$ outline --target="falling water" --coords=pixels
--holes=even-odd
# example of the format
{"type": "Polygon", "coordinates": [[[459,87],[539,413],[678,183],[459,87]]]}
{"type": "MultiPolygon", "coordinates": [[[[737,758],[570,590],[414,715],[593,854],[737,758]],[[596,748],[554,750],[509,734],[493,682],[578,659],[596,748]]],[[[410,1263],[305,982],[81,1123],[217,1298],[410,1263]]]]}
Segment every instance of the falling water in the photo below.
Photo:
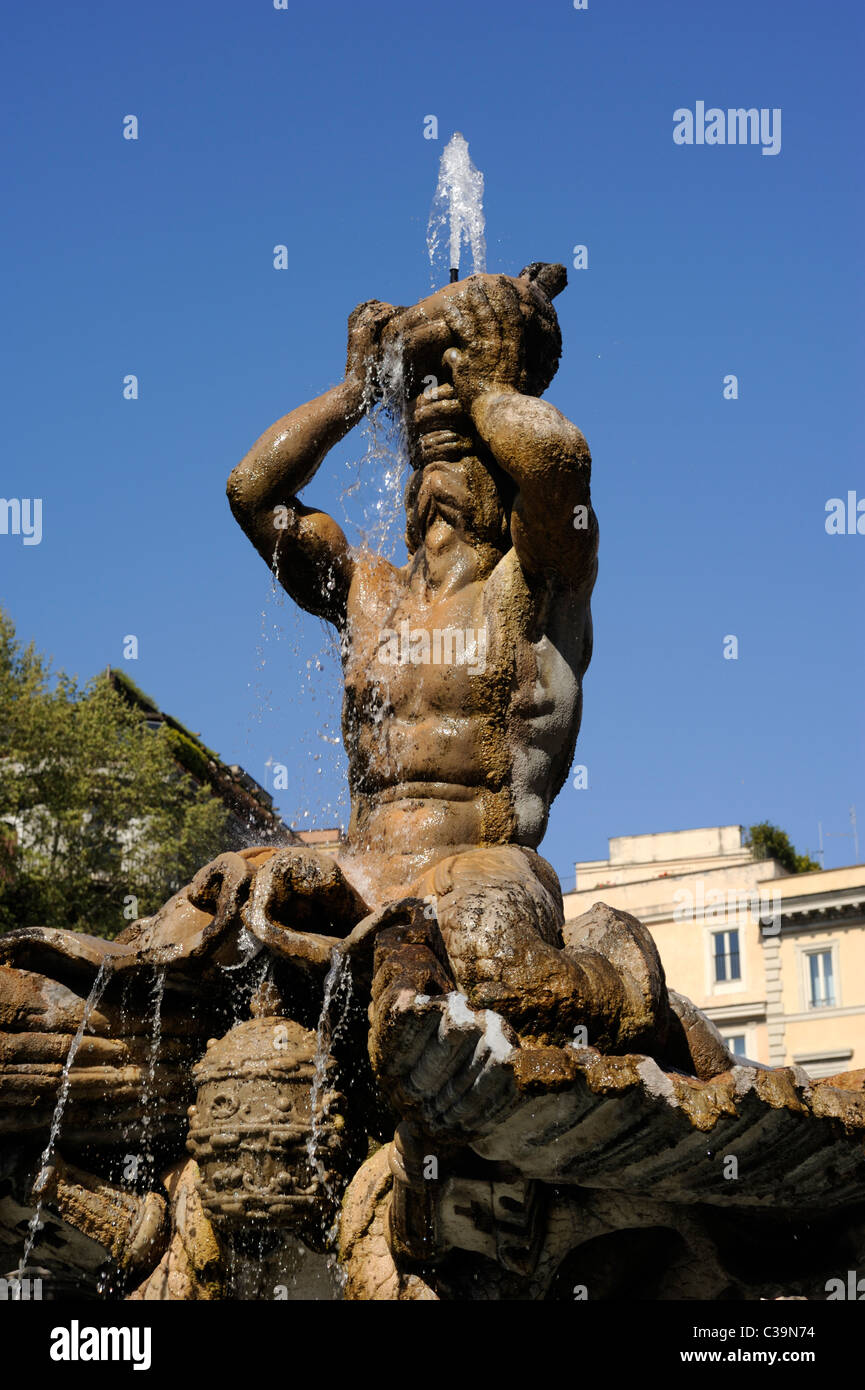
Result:
{"type": "MultiPolygon", "coordinates": [[[[333,949],[330,967],[325,979],[322,1008],[317,1029],[313,1079],[311,1090],[311,1117],[310,1130],[306,1145],[309,1162],[322,1184],[326,1186],[326,1171],[319,1150],[323,1122],[326,1117],[326,1107],[322,1099],[322,1094],[327,1081],[327,1070],[331,1055],[331,1050],[340,1022],[333,1026],[331,1019],[331,1007],[342,986],[347,967],[347,958],[343,952],[333,949]]],[[[348,993],[343,1005],[343,1011],[348,1003],[348,993]]],[[[351,978],[348,974],[349,988],[351,978]]]]}
{"type": "Polygon", "coordinates": [[[433,286],[442,282],[448,270],[459,269],[462,245],[471,248],[474,274],[485,272],[486,265],[485,221],[483,210],[484,177],[471,161],[467,140],[457,131],[446,146],[441,158],[437,185],[427,230],[427,244],[433,276],[433,286]],[[448,258],[446,266],[441,265],[446,249],[448,258]]]}
{"type": "MultiPolygon", "coordinates": [[[[223,972],[244,971],[263,951],[263,940],[251,932],[243,920],[237,939],[237,948],[242,953],[239,960],[233,964],[221,963],[220,968],[223,972]]],[[[248,1003],[248,998],[235,999],[235,1022],[248,1003]]],[[[248,984],[246,993],[250,995],[264,978],[263,974],[255,978],[252,983],[248,984]]],[[[262,963],[266,972],[269,967],[269,959],[265,956],[262,963]]],[[[266,930],[263,917],[260,924],[266,930]]]]}
{"type": "Polygon", "coordinates": [[[364,417],[361,429],[366,441],[365,453],[360,461],[350,460],[346,465],[351,471],[353,480],[342,491],[340,500],[346,525],[358,531],[362,547],[390,560],[401,528],[396,525],[401,513],[404,480],[409,464],[405,422],[406,397],[402,351],[398,340],[392,340],[387,344],[378,368],[379,391],[368,372],[364,395],[364,417]]]}
{"type": "MultiPolygon", "coordinates": [[[[231,1007],[232,1026],[246,1018],[253,1000],[261,988],[271,977],[273,960],[269,953],[264,950],[262,941],[250,932],[245,922],[238,936],[238,944],[244,955],[240,961],[233,965],[222,964],[220,968],[227,973],[238,970],[244,972],[236,983],[232,992],[231,1007]],[[254,960],[256,964],[247,972],[246,967],[251,965],[254,960]]],[[[263,919],[259,908],[259,920],[263,919]]]]}
{"type": "Polygon", "coordinates": [[[109,972],[107,961],[102,960],[83,1010],[81,1021],[70,1045],[61,1075],[61,1080],[47,1143],[40,1160],[40,1166],[33,1189],[37,1194],[37,1202],[34,1214],[29,1223],[27,1236],[19,1270],[19,1277],[23,1277],[23,1271],[27,1268],[41,1223],[44,1190],[71,1087],[71,1069],[93,1013],[98,1005],[107,983],[109,972]]]}
{"type": "MultiPolygon", "coordinates": [[[[132,980],[131,972],[127,972],[122,978],[117,1005],[117,1021],[116,1026],[112,1024],[112,1034],[125,1039],[131,1031],[130,1020],[130,992],[132,980]]],[[[120,1131],[122,1140],[128,1146],[130,1133],[133,1123],[131,1117],[127,1114],[124,1119],[120,1131]]]]}
{"type": "MultiPolygon", "coordinates": [[[[328,1080],[328,1066],[331,1060],[334,1046],[346,1021],[352,996],[353,981],[346,953],[334,947],[328,973],[325,980],[322,1007],[316,1034],[316,1047],[310,1103],[311,1107],[310,1129],[306,1145],[309,1163],[320,1184],[325,1196],[334,1200],[336,1215],[325,1235],[326,1244],[331,1248],[335,1242],[339,1218],[339,1205],[330,1182],[322,1153],[322,1133],[328,1114],[328,1106],[325,1090],[328,1080]],[[338,1008],[333,1007],[338,999],[338,1008]]],[[[340,1270],[333,1262],[332,1271],[340,1279],[340,1270]]]]}
{"type": "Polygon", "coordinates": [[[165,988],[166,968],[157,972],[151,993],[152,1023],[148,1063],[141,1097],[142,1113],[141,1146],[141,1154],[149,1180],[153,1180],[154,1157],[152,1142],[150,1104],[155,1098],[155,1075],[161,1041],[162,1017],[162,1007],[165,988]]]}

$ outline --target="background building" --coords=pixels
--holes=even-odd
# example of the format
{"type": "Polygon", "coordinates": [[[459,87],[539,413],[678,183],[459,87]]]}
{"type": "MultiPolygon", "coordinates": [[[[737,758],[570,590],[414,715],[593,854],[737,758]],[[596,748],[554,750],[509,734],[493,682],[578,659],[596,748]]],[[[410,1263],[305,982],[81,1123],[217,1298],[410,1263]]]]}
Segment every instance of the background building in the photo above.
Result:
{"type": "Polygon", "coordinates": [[[775,859],[755,860],[743,843],[742,827],[736,825],[611,838],[609,860],[576,863],[576,891],[565,896],[565,919],[574,919],[600,900],[634,915],[650,930],[658,946],[669,985],[692,999],[715,1023],[734,1052],[771,1065],[797,1064],[815,1078],[865,1066],[865,865],[797,874],[786,873],[775,859]]]}
{"type": "Polygon", "coordinates": [[[305,838],[290,829],[274,809],[272,796],[240,766],[226,764],[206,745],[198,734],[164,711],[122,671],[110,667],[106,673],[114,688],[139,711],[143,720],[154,732],[164,726],[167,731],[172,754],[178,765],[200,785],[208,786],[229,812],[227,848],[238,849],[253,845],[301,843],[305,838]]]}
{"type": "Polygon", "coordinates": [[[301,843],[334,857],[345,842],[345,836],[338,828],[326,829],[292,830],[292,843],[301,843]]]}

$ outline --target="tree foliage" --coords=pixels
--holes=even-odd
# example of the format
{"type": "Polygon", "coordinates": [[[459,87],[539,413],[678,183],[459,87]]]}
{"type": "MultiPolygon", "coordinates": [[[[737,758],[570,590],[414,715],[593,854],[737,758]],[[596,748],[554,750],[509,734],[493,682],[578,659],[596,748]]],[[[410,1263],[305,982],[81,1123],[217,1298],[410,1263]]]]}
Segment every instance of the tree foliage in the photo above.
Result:
{"type": "Polygon", "coordinates": [[[759,860],[771,858],[776,859],[787,872],[792,873],[810,872],[821,868],[820,864],[808,856],[797,853],[786,832],[768,822],[762,822],[749,827],[745,841],[746,847],[750,848],[755,859],[759,860]]]}
{"type": "Polygon", "coordinates": [[[74,677],[53,672],[32,644],[22,648],[9,615],[0,611],[0,930],[36,924],[70,928],[111,938],[135,917],[150,914],[225,845],[228,812],[207,786],[200,786],[177,764],[167,728],[152,729],[103,674],[81,688],[74,677]]]}

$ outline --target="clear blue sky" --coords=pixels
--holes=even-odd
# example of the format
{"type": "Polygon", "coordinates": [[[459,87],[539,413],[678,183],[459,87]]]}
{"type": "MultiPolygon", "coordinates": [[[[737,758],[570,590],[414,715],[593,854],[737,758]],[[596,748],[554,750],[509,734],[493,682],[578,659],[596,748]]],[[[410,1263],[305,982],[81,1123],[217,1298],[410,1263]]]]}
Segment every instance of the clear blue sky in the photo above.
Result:
{"type": "MultiPolygon", "coordinates": [[[[856,801],[865,839],[862,612],[865,536],[827,536],[826,499],[865,489],[861,442],[863,365],[861,115],[864,12],[852,2],[733,0],[724,5],[594,1],[581,13],[567,0],[444,0],[432,7],[378,0],[273,8],[271,0],[25,5],[18,0],[4,18],[4,496],[43,498],[45,534],[39,547],[0,535],[1,593],[23,636],[82,677],[122,660],[122,637],[137,634],[141,653],[128,674],[221,753],[266,783],[268,758],[296,768],[296,787],[277,802],[295,824],[329,824],[345,812],[344,763],[326,738],[338,732],[340,695],[319,624],[271,598],[269,574],[231,518],[223,490],[230,469],[271,421],[341,377],[348,311],[371,296],[405,304],[429,291],[425,228],[444,140],[460,128],[486,180],[488,269],[515,273],[531,259],[570,261],[575,243],[588,245],[589,263],[557,301],[566,350],[548,397],[582,428],[592,448],[602,555],[594,605],[596,636],[577,760],[589,767],[589,790],[564,789],[554,807],[543,850],[566,879],[576,858],[605,856],[607,836],[770,818],[786,828],[800,849],[816,847],[817,829],[848,831],[847,808],[856,801]],[[781,107],[782,151],[772,158],[751,147],[677,147],[671,138],[675,108],[781,107]],[[288,245],[291,269],[273,270],[274,244],[288,245]],[[122,400],[125,374],[139,375],[140,399],[122,400]],[[138,142],[121,138],[124,115],[140,118],[138,142]],[[725,374],[739,376],[739,400],[722,399],[725,374]],[[739,660],[722,659],[724,635],[739,637],[739,660]],[[438,116],[441,140],[422,138],[426,114],[438,116]]],[[[356,433],[327,462],[306,497],[335,508],[365,444],[356,433]]],[[[850,840],[827,839],[827,867],[853,858],[850,840]]]]}

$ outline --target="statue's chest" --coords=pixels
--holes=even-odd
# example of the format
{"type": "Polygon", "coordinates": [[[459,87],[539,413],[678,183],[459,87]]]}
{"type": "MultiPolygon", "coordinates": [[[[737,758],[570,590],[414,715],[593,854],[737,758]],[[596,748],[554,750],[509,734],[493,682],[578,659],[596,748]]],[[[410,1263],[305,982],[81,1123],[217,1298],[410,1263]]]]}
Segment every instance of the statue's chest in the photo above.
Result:
{"type": "Polygon", "coordinates": [[[461,710],[469,714],[478,702],[486,703],[484,692],[491,676],[498,670],[504,654],[482,606],[480,586],[472,586],[438,603],[421,607],[407,598],[387,608],[370,609],[351,622],[345,667],[346,689],[358,705],[385,705],[395,712],[422,717],[461,710]]]}
{"type": "Polygon", "coordinates": [[[580,686],[583,614],[550,612],[546,631],[531,631],[531,616],[520,589],[494,581],[492,588],[472,584],[436,603],[420,606],[409,593],[376,600],[369,594],[351,617],[344,669],[348,702],[377,722],[391,716],[407,720],[452,719],[460,723],[478,713],[498,721],[516,719],[567,725],[578,700],[580,686]]]}

